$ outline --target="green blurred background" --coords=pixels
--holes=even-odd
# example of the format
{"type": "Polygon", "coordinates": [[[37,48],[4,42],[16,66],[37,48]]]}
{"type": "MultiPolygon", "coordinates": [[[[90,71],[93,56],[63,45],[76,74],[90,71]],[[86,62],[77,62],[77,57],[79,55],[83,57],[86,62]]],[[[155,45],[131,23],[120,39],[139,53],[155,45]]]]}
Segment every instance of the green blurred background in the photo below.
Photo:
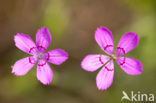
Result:
{"type": "MultiPolygon", "coordinates": [[[[146,94],[151,93],[156,94],[156,54],[156,0],[0,0],[0,36],[1,34],[0,42],[0,103],[120,103],[123,95],[122,90],[129,94],[132,90],[136,93],[139,91],[146,94]],[[80,63],[85,56],[89,54],[95,54],[104,53],[97,44],[94,38],[94,31],[101,25],[108,27],[113,33],[116,46],[123,33],[132,31],[139,34],[139,45],[132,51],[126,55],[132,58],[135,58],[141,61],[143,65],[143,71],[141,75],[137,76],[131,76],[122,71],[119,66],[115,63],[115,70],[114,81],[110,88],[105,91],[97,91],[95,78],[99,70],[95,72],[86,72],[80,67],[80,63]],[[19,32],[28,34],[35,40],[36,31],[43,26],[45,26],[49,28],[52,35],[52,42],[48,50],[59,48],[66,50],[69,54],[69,59],[61,65],[57,66],[50,64],[51,67],[54,73],[54,77],[52,83],[48,86],[43,85],[36,79],[36,66],[29,71],[25,76],[18,77],[11,73],[11,66],[18,60],[27,56],[29,56],[15,47],[13,39],[15,34],[19,32]]],[[[123,103],[127,102],[125,99],[123,103]]]]}

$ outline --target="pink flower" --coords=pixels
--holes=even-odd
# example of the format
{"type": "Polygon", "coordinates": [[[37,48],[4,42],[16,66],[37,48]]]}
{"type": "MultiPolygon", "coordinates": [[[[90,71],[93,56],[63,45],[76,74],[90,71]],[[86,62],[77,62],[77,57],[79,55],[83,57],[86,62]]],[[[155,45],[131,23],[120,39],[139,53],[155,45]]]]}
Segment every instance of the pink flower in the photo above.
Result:
{"type": "Polygon", "coordinates": [[[122,56],[127,53],[136,47],[138,43],[139,39],[137,34],[132,32],[125,33],[121,38],[119,42],[116,50],[114,54],[113,51],[114,45],[113,41],[113,37],[112,34],[110,30],[102,26],[98,28],[97,29],[95,33],[95,39],[97,43],[98,43],[102,50],[108,54],[108,56],[100,54],[94,54],[86,56],[81,63],[81,65],[84,70],[92,72],[97,70],[98,68],[102,67],[102,68],[99,72],[96,77],[96,84],[98,89],[101,90],[106,90],[111,85],[113,81],[114,69],[114,64],[113,60],[115,60],[117,63],[122,69],[125,72],[130,75],[137,75],[141,74],[143,68],[141,62],[135,59],[134,59],[122,56]]]}
{"type": "Polygon", "coordinates": [[[12,71],[15,75],[20,76],[25,75],[35,64],[38,60],[37,69],[37,79],[41,81],[40,82],[46,85],[46,84],[50,84],[50,81],[51,83],[53,77],[53,73],[50,67],[47,62],[54,63],[52,64],[59,65],[61,64],[68,59],[68,53],[61,49],[56,49],[49,51],[45,53],[44,53],[45,51],[48,47],[51,41],[51,35],[48,29],[44,27],[40,29],[39,29],[36,35],[36,46],[35,44],[31,38],[29,36],[22,33],[17,33],[14,38],[15,43],[16,47],[25,52],[31,55],[32,56],[28,57],[18,60],[14,65],[12,71]]]}

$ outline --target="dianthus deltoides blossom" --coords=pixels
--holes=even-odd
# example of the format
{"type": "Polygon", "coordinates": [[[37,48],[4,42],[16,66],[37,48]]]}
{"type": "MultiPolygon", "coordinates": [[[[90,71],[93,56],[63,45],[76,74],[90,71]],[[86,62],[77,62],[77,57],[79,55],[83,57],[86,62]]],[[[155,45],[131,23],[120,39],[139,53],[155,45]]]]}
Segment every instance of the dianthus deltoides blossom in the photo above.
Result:
{"type": "Polygon", "coordinates": [[[68,59],[68,53],[61,49],[56,49],[49,51],[45,53],[44,53],[45,51],[48,47],[51,41],[51,35],[48,29],[44,27],[40,28],[42,29],[39,29],[36,35],[36,45],[33,41],[28,35],[21,33],[17,33],[14,37],[14,39],[16,47],[25,52],[31,55],[31,56],[18,60],[14,65],[12,69],[12,73],[13,73],[18,76],[21,76],[26,74],[36,63],[38,60],[37,69],[37,79],[42,83],[45,85],[50,83],[51,82],[53,77],[53,73],[50,67],[47,62],[54,63],[52,64],[59,65],[61,64],[68,59]]]}
{"type": "Polygon", "coordinates": [[[101,48],[108,56],[101,54],[94,54],[88,55],[82,60],[81,65],[81,66],[84,70],[92,72],[95,71],[101,67],[103,68],[99,71],[99,72],[96,77],[96,84],[98,89],[101,90],[106,90],[111,85],[113,81],[114,71],[114,62],[112,61],[116,61],[123,71],[130,75],[140,75],[143,69],[141,62],[135,59],[134,59],[122,56],[127,53],[136,47],[138,43],[139,39],[137,34],[132,32],[125,33],[121,38],[117,46],[115,53],[113,51],[114,47],[113,38],[111,31],[107,28],[102,26],[98,28],[97,29],[95,33],[95,39],[101,48]]]}

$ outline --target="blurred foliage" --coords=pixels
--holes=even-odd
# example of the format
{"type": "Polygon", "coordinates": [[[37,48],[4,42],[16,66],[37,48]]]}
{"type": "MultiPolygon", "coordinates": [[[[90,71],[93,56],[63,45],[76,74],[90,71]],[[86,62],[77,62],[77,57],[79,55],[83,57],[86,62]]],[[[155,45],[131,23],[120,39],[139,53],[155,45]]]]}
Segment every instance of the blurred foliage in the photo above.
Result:
{"type": "Polygon", "coordinates": [[[69,20],[68,13],[64,5],[63,4],[63,0],[53,0],[49,1],[49,2],[45,11],[45,12],[43,20],[43,25],[49,28],[52,33],[53,36],[55,36],[54,40],[61,36],[62,35],[64,31],[67,26],[69,20]]]}
{"type": "Polygon", "coordinates": [[[153,69],[155,69],[156,66],[155,61],[156,56],[155,53],[156,53],[155,40],[156,36],[155,35],[156,31],[155,27],[156,25],[155,18],[151,16],[151,18],[149,15],[148,17],[138,18],[140,19],[136,18],[139,20],[134,21],[136,22],[132,24],[132,28],[131,29],[138,33],[140,37],[140,45],[139,43],[140,48],[138,50],[138,54],[140,55],[140,59],[144,62],[144,68],[153,69]],[[142,48],[141,46],[142,44],[142,48]]]}
{"type": "Polygon", "coordinates": [[[156,65],[155,63],[156,53],[156,49],[155,42],[156,34],[155,36],[156,31],[155,26],[156,28],[156,1],[154,0],[134,0],[128,1],[130,0],[124,0],[128,2],[126,3],[131,6],[135,11],[134,19],[131,25],[129,26],[131,26],[130,30],[132,30],[139,34],[140,38],[140,42],[138,51],[137,55],[138,54],[140,55],[140,59],[143,61],[144,67],[149,69],[146,71],[150,71],[150,69],[155,69],[156,65]],[[142,44],[142,48],[141,46],[142,44]]]}
{"type": "Polygon", "coordinates": [[[156,1],[154,0],[121,0],[126,3],[135,11],[137,11],[137,13],[141,13],[149,15],[150,14],[156,15],[155,14],[154,12],[156,11],[156,1]]]}

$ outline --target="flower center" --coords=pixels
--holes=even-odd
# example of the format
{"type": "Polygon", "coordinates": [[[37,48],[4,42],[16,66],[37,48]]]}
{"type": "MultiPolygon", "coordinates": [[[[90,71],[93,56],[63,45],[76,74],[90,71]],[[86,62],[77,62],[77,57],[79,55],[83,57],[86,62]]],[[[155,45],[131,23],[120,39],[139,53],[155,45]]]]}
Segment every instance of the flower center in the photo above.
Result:
{"type": "Polygon", "coordinates": [[[35,56],[35,58],[39,59],[43,59],[43,55],[44,57],[43,53],[37,53],[35,56]]]}
{"type": "Polygon", "coordinates": [[[117,57],[117,55],[113,54],[110,55],[111,59],[114,59],[114,61],[117,57]]]}

